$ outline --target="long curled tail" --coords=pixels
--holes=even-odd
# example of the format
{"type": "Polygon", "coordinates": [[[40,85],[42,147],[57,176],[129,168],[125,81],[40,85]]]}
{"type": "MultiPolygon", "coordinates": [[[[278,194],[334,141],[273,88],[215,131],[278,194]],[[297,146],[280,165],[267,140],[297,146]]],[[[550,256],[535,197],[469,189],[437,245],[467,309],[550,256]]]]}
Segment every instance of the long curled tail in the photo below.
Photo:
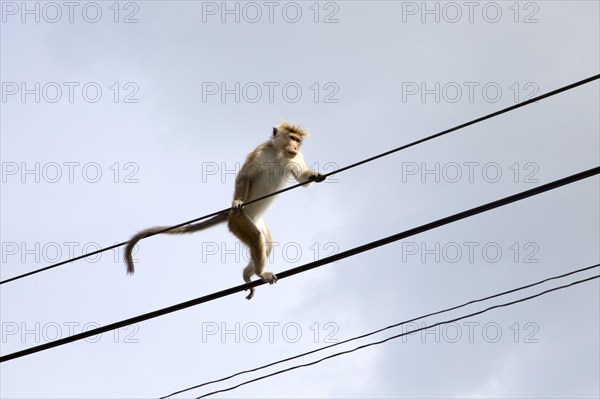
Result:
{"type": "MultiPolygon", "coordinates": [[[[125,249],[124,259],[127,265],[127,273],[132,274],[135,272],[132,254],[133,249],[140,240],[149,236],[157,234],[168,228],[168,226],[158,226],[154,227],[148,228],[137,233],[127,242],[125,249]]],[[[168,234],[181,234],[192,233],[206,229],[227,221],[228,217],[228,213],[223,213],[207,220],[162,232],[168,234]]]]}

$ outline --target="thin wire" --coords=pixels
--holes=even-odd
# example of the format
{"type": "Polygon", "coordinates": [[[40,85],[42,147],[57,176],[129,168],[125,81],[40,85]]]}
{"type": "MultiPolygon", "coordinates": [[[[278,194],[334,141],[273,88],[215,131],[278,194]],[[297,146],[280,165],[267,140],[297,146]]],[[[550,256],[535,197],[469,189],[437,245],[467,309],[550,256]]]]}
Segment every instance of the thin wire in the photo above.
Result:
{"type": "Polygon", "coordinates": [[[445,313],[459,309],[475,303],[482,302],[543,284],[549,281],[560,279],[595,268],[600,267],[600,263],[592,266],[587,267],[566,273],[562,275],[552,277],[530,284],[513,289],[489,296],[467,302],[463,304],[452,307],[393,324],[386,327],[341,341],[333,344],[309,351],[255,368],[238,372],[229,376],[199,384],[194,386],[177,391],[162,397],[159,399],[166,399],[175,395],[216,383],[225,381],[243,374],[252,373],[266,368],[293,360],[325,350],[360,339],[361,339],[410,323],[433,316],[445,313]]]}
{"type": "MultiPolygon", "coordinates": [[[[336,254],[277,274],[279,280],[367,251],[459,220],[509,204],[596,175],[600,173],[600,166],[589,170],[572,175],[514,195],[482,205],[424,225],[336,254]]],[[[100,327],[23,350],[0,356],[0,363],[66,344],[147,320],[197,305],[265,284],[264,280],[257,280],[244,284],[171,306],[100,327]]]]}
{"type": "MultiPolygon", "coordinates": [[[[344,167],[323,175],[325,178],[386,156],[405,149],[425,142],[450,133],[463,128],[511,111],[527,105],[591,82],[600,78],[600,73],[582,80],[554,90],[522,102],[451,128],[399,147],[344,167]]],[[[129,241],[125,241],[120,243],[91,252],[35,270],[0,281],[0,285],[14,281],[45,271],[91,256],[126,245],[129,241]]],[[[181,223],[147,235],[144,239],[183,226],[201,221],[206,219],[229,211],[232,208],[227,208],[204,216],[181,223]]],[[[289,191],[313,182],[313,180],[296,184],[247,202],[246,205],[289,191]]]]}
{"type": "Polygon", "coordinates": [[[416,141],[396,148],[380,154],[341,168],[327,174],[326,177],[336,174],[372,161],[380,158],[416,145],[450,133],[469,126],[497,116],[514,110],[524,106],[541,100],[574,88],[587,83],[591,82],[600,78],[600,74],[598,74],[552,91],[503,109],[486,115],[443,131],[426,137],[416,141]]]}
{"type": "Polygon", "coordinates": [[[549,293],[567,288],[589,281],[600,278],[600,275],[598,275],[570,283],[562,286],[552,288],[534,295],[509,302],[489,307],[483,310],[472,313],[453,319],[440,322],[403,333],[395,335],[385,339],[356,347],[350,350],[339,352],[312,362],[306,363],[285,369],[269,374],[250,380],[246,381],[235,386],[215,391],[200,396],[195,399],[202,398],[219,393],[230,391],[251,383],[293,370],[314,365],[328,359],[351,353],[371,346],[379,345],[392,340],[411,334],[428,329],[437,327],[446,324],[452,323],[479,315],[498,308],[506,307],[533,299],[549,293]]]}

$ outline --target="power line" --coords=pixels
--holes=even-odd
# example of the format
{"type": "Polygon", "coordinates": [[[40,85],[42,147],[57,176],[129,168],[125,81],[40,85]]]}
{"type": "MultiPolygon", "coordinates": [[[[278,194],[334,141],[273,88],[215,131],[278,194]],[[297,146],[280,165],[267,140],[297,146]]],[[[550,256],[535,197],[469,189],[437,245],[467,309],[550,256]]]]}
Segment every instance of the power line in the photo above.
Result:
{"type": "Polygon", "coordinates": [[[242,371],[219,379],[213,380],[174,392],[159,399],[166,399],[175,395],[216,383],[225,381],[243,374],[251,373],[276,365],[300,358],[309,355],[360,339],[368,337],[390,329],[391,329],[426,318],[459,309],[475,303],[482,302],[533,287],[550,281],[564,278],[574,274],[580,273],[591,269],[600,267],[600,263],[592,266],[587,267],[573,271],[557,276],[552,277],[530,284],[513,289],[489,296],[467,302],[463,304],[452,307],[393,324],[383,328],[357,336],[329,345],[293,356],[251,369],[242,371]]]}
{"type": "Polygon", "coordinates": [[[408,144],[396,148],[380,154],[333,171],[326,175],[327,177],[361,165],[416,145],[450,133],[455,131],[500,115],[517,109],[527,105],[555,95],[593,81],[600,78],[600,74],[598,74],[546,93],[514,105],[486,115],[448,129],[408,144]]]}
{"type": "MultiPolygon", "coordinates": [[[[391,236],[368,243],[360,246],[277,274],[279,280],[300,273],[394,242],[459,220],[485,212],[511,203],[552,190],[565,185],[596,175],[600,173],[600,167],[596,167],[586,171],[575,174],[514,195],[455,214],[391,236]]],[[[264,280],[255,280],[255,281],[227,289],[151,312],[80,333],[30,348],[8,354],[0,357],[0,363],[73,342],[130,325],[178,311],[184,309],[265,284],[264,280]]]]}
{"type": "MultiPolygon", "coordinates": [[[[324,175],[325,178],[389,155],[447,134],[494,117],[514,110],[524,106],[572,89],[591,82],[600,78],[600,74],[598,74],[562,87],[514,105],[486,115],[418,140],[341,168],[324,175]]],[[[125,241],[69,259],[35,270],[0,281],[0,285],[14,281],[39,273],[91,256],[126,245],[129,241],[125,241]]],[[[144,239],[180,227],[207,219],[229,211],[231,208],[221,210],[211,213],[204,216],[181,223],[147,235],[144,239]]],[[[303,183],[299,183],[247,202],[246,205],[292,190],[312,182],[312,180],[303,183]]]]}
{"type": "Polygon", "coordinates": [[[498,308],[506,307],[533,299],[552,292],[564,289],[596,279],[600,278],[600,275],[590,277],[561,286],[555,287],[533,295],[509,302],[492,306],[482,310],[449,320],[440,322],[403,333],[398,334],[385,339],[356,347],[350,350],[340,352],[327,356],[315,361],[295,366],[252,379],[231,387],[207,393],[196,398],[197,399],[203,398],[212,395],[233,390],[245,385],[259,381],[270,377],[297,369],[311,366],[332,358],[347,354],[372,346],[376,346],[401,337],[421,331],[443,325],[452,323],[479,315],[498,308]]]}

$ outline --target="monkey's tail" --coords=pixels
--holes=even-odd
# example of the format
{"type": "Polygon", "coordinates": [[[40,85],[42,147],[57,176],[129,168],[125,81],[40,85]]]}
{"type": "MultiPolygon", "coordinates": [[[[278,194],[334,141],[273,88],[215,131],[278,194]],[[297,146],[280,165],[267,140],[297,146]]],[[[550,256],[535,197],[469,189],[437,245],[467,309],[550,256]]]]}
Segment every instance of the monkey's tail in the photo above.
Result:
{"type": "MultiPolygon", "coordinates": [[[[154,227],[148,228],[137,233],[127,242],[125,249],[124,259],[127,265],[127,273],[132,274],[135,272],[132,254],[133,249],[140,240],[149,236],[154,235],[168,228],[168,226],[158,226],[154,227]]],[[[228,213],[222,213],[207,220],[162,232],[168,234],[181,234],[192,233],[206,229],[227,221],[228,217],[228,213]]]]}

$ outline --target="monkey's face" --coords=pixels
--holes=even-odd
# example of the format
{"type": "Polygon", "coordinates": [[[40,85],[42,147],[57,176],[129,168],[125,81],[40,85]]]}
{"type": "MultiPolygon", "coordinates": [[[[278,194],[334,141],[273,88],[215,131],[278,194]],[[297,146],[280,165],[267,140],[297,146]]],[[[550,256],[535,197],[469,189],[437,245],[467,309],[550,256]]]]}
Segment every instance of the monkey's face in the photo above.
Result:
{"type": "Polygon", "coordinates": [[[291,129],[284,126],[273,127],[273,139],[278,152],[290,160],[300,154],[303,137],[307,136],[307,134],[296,127],[292,126],[291,129]]]}
{"type": "Polygon", "coordinates": [[[300,152],[300,148],[302,139],[299,135],[292,133],[287,133],[287,143],[285,146],[284,150],[286,157],[290,159],[294,157],[300,152]]]}

